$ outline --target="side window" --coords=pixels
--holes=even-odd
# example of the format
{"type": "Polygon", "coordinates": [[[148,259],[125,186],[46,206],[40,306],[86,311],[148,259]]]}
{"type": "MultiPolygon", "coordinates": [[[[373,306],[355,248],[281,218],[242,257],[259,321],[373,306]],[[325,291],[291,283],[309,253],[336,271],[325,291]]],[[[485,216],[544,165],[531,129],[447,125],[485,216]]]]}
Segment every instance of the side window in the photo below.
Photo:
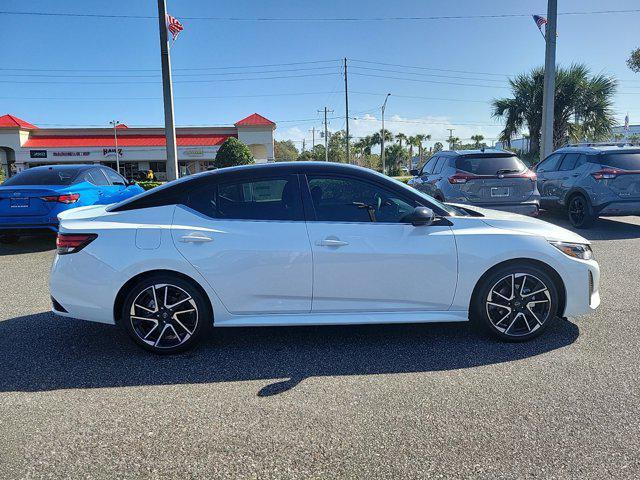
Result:
{"type": "Polygon", "coordinates": [[[367,223],[371,222],[386,223],[401,223],[406,222],[409,215],[413,212],[414,202],[406,199],[392,191],[372,183],[348,177],[336,177],[316,175],[312,175],[307,178],[317,220],[329,222],[356,222],[367,223]]]}
{"type": "Polygon", "coordinates": [[[434,156],[424,165],[421,172],[420,171],[420,175],[428,175],[432,173],[435,165],[437,162],[439,158],[438,156],[434,156]]]}
{"type": "Polygon", "coordinates": [[[576,169],[587,163],[586,155],[582,154],[579,156],[574,167],[574,169],[576,169]]]}
{"type": "Polygon", "coordinates": [[[548,157],[539,164],[536,169],[536,172],[546,172],[557,171],[558,165],[562,158],[564,154],[556,153],[558,154],[553,154],[548,157]]]}
{"type": "Polygon", "coordinates": [[[448,158],[446,157],[440,157],[438,160],[438,161],[433,170],[433,174],[437,174],[441,172],[445,163],[447,162],[448,158]]]}
{"type": "Polygon", "coordinates": [[[87,180],[97,186],[108,186],[109,182],[103,173],[101,169],[93,169],[86,173],[87,180]]]}
{"type": "Polygon", "coordinates": [[[274,178],[232,180],[228,181],[223,180],[218,184],[208,185],[194,192],[190,197],[189,206],[203,214],[213,218],[247,220],[275,220],[286,221],[303,220],[302,205],[296,176],[289,175],[274,178]]]}
{"type": "Polygon", "coordinates": [[[567,153],[561,162],[559,170],[562,171],[569,171],[574,169],[577,161],[580,154],[574,153],[567,153]]]}
{"type": "Polygon", "coordinates": [[[114,171],[113,171],[109,169],[103,169],[103,171],[106,175],[107,177],[110,181],[112,185],[126,185],[126,180],[125,182],[124,178],[114,171]]]}

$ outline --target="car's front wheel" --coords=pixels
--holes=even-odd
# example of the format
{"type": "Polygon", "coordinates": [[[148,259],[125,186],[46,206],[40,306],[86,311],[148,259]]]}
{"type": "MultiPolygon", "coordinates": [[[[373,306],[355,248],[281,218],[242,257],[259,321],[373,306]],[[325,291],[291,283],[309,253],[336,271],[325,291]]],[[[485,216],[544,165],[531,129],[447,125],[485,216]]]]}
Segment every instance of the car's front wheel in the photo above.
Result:
{"type": "Polygon", "coordinates": [[[158,275],[143,279],[131,288],[124,301],[121,316],[121,323],[134,341],[145,349],[161,354],[169,354],[187,350],[199,342],[206,333],[212,320],[209,305],[200,291],[192,283],[177,276],[167,275],[158,275]]]}
{"type": "Polygon", "coordinates": [[[556,317],[559,301],[558,287],[546,271],[534,265],[513,263],[498,269],[483,278],[475,292],[471,308],[471,320],[486,331],[498,338],[509,341],[525,341],[540,335],[556,317]]]}

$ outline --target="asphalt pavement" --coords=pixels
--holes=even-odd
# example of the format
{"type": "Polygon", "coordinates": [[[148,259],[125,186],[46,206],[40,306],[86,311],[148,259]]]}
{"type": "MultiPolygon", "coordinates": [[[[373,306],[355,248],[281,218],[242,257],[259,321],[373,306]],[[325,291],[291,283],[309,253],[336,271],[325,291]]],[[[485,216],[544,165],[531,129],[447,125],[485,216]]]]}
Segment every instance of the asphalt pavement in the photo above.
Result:
{"type": "MultiPolygon", "coordinates": [[[[543,337],[525,344],[504,344],[479,336],[466,324],[216,329],[200,349],[175,357],[158,357],[136,348],[119,328],[57,317],[49,313],[48,276],[54,253],[53,239],[26,239],[17,245],[0,247],[0,478],[435,478],[639,478],[640,471],[640,218],[601,219],[592,230],[578,232],[592,240],[602,271],[602,306],[590,316],[555,321],[543,337]]],[[[565,227],[563,219],[544,217],[565,227]]]]}

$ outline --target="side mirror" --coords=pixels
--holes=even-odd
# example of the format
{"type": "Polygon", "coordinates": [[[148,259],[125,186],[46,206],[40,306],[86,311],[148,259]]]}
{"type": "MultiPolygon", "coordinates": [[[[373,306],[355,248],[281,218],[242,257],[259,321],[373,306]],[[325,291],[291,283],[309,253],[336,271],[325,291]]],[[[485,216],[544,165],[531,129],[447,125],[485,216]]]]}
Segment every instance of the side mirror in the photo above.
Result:
{"type": "Polygon", "coordinates": [[[426,207],[420,206],[415,208],[411,215],[411,222],[413,226],[428,226],[432,224],[435,219],[435,215],[432,209],[426,207]]]}
{"type": "Polygon", "coordinates": [[[411,176],[418,176],[419,174],[419,170],[417,169],[412,169],[408,171],[411,176]]]}

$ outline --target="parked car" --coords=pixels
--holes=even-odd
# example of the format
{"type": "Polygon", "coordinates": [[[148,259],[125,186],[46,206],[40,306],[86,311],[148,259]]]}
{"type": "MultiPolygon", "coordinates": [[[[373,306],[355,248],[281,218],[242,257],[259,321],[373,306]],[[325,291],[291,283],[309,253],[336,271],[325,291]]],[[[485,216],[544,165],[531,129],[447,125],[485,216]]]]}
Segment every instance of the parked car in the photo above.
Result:
{"type": "Polygon", "coordinates": [[[51,231],[56,232],[58,227],[58,214],[69,209],[97,204],[115,203],[144,191],[140,186],[127,180],[110,168],[98,165],[53,165],[30,168],[6,180],[0,187],[0,242],[9,243],[17,241],[20,235],[51,231]]]}
{"type": "Polygon", "coordinates": [[[53,311],[60,315],[122,326],[139,346],[158,353],[172,353],[194,346],[210,327],[310,325],[473,321],[499,338],[513,341],[530,339],[540,334],[557,317],[588,313],[599,305],[599,269],[587,240],[573,232],[533,218],[474,207],[445,205],[398,181],[364,168],[323,162],[291,162],[227,168],[183,178],[114,205],[89,207],[61,213],[56,255],[50,278],[53,311]]]}
{"type": "Polygon", "coordinates": [[[442,202],[450,202],[482,206],[481,207],[528,215],[537,215],[540,197],[536,185],[536,175],[514,153],[493,149],[483,149],[481,150],[444,151],[434,154],[420,170],[412,170],[413,179],[409,180],[408,184],[442,202]]]}
{"type": "Polygon", "coordinates": [[[541,198],[541,206],[546,209],[561,209],[567,212],[568,219],[575,228],[587,228],[600,216],[640,215],[640,148],[629,146],[603,145],[578,145],[559,149],[537,165],[536,170],[541,198]]]}

